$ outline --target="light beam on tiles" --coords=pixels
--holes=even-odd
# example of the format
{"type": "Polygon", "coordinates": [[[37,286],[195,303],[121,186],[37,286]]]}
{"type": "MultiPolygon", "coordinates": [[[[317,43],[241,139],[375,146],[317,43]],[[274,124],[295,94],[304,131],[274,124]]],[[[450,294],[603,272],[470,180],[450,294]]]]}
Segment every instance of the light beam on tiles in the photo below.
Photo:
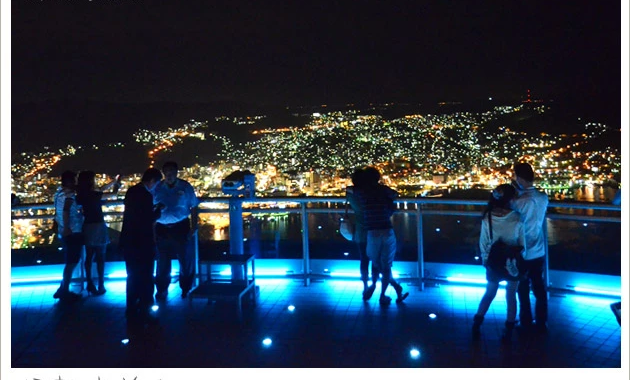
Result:
{"type": "Polygon", "coordinates": [[[256,280],[256,284],[259,285],[269,286],[270,285],[286,285],[290,283],[291,279],[285,278],[263,278],[259,279],[257,275],[256,280]]]}
{"type": "Polygon", "coordinates": [[[109,279],[123,279],[127,278],[127,275],[126,270],[118,270],[120,271],[116,271],[109,273],[106,277],[109,279]]]}
{"type": "Polygon", "coordinates": [[[606,297],[599,297],[585,294],[581,295],[576,295],[566,298],[568,307],[574,308],[593,307],[601,307],[605,308],[605,312],[606,314],[610,312],[609,307],[611,303],[615,303],[610,298],[606,297]]]}
{"type": "Polygon", "coordinates": [[[329,272],[329,273],[331,277],[344,278],[360,278],[360,273],[357,271],[349,272],[351,271],[331,271],[333,272],[329,272]]]}
{"type": "Polygon", "coordinates": [[[39,277],[31,277],[17,278],[13,278],[11,281],[12,284],[23,284],[38,283],[57,282],[62,280],[62,276],[41,276],[39,277]]]}
{"type": "Polygon", "coordinates": [[[461,275],[457,275],[459,276],[452,276],[446,277],[446,281],[450,282],[457,283],[476,284],[483,285],[487,284],[487,280],[485,278],[481,277],[465,277],[461,275]]]}
{"type": "MultiPolygon", "coordinates": [[[[360,278],[360,272],[358,271],[346,271],[340,270],[328,271],[327,269],[323,271],[328,274],[332,277],[343,278],[360,278]]],[[[392,271],[392,277],[396,279],[401,277],[400,276],[400,272],[396,271],[392,271]]]]}
{"type": "MultiPolygon", "coordinates": [[[[269,276],[267,277],[285,276],[292,273],[289,269],[283,268],[264,268],[262,269],[256,269],[256,278],[269,276]]],[[[231,267],[227,267],[226,269],[220,271],[218,275],[228,277],[232,275],[231,267]]],[[[253,275],[251,268],[248,271],[248,275],[251,276],[253,275]]]]}
{"type": "Polygon", "coordinates": [[[603,289],[597,289],[590,287],[576,286],[572,289],[576,292],[581,293],[598,294],[596,295],[608,296],[621,297],[621,293],[622,292],[603,289]]]}

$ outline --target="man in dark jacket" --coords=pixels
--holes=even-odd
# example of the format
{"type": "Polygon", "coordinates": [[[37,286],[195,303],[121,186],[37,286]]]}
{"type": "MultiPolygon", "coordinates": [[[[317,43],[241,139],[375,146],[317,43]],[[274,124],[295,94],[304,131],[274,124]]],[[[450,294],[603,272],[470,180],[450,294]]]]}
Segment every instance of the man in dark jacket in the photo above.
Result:
{"type": "Polygon", "coordinates": [[[150,307],[154,304],[153,291],[154,283],[153,279],[154,263],[156,252],[155,236],[154,229],[155,221],[160,217],[162,205],[158,204],[154,206],[152,191],[162,178],[162,173],[158,169],[150,168],[144,172],[141,182],[128,189],[124,201],[123,224],[120,237],[120,247],[125,259],[127,274],[127,303],[126,316],[129,322],[151,323],[157,321],[150,315],[150,307]]]}

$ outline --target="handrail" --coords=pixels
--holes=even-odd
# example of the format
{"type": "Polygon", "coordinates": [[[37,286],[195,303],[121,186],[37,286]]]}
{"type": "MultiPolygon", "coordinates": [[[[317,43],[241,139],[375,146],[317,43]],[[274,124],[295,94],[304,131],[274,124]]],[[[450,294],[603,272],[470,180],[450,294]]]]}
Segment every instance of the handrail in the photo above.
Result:
{"type": "MultiPolygon", "coordinates": [[[[482,210],[466,210],[432,209],[431,206],[485,206],[488,202],[479,200],[468,200],[424,198],[397,198],[398,213],[415,214],[417,219],[418,269],[418,279],[422,290],[424,286],[424,258],[423,217],[427,215],[472,216],[481,216],[482,210]],[[409,209],[400,209],[406,205],[412,205],[416,207],[409,209]]],[[[325,203],[341,204],[346,201],[345,197],[275,197],[269,198],[242,199],[243,213],[259,214],[300,213],[303,225],[307,223],[307,213],[343,213],[346,209],[329,207],[321,208],[307,206],[325,203]],[[287,203],[296,205],[283,208],[276,207],[265,209],[258,208],[254,205],[265,203],[287,203]]],[[[621,216],[581,215],[568,214],[556,211],[570,209],[621,212],[621,207],[616,205],[578,202],[550,202],[546,218],[551,219],[567,219],[585,222],[606,222],[621,223],[621,216]]],[[[228,207],[233,197],[199,198],[200,203],[199,214],[229,214],[229,208],[205,208],[207,203],[224,204],[228,207]]],[[[302,250],[304,285],[308,286],[311,277],[310,264],[308,228],[302,228],[302,250]]],[[[12,206],[11,211],[53,210],[54,205],[50,203],[37,203],[35,204],[23,204],[12,206]]],[[[49,219],[55,217],[51,213],[39,215],[12,215],[12,220],[19,219],[49,219]]],[[[104,207],[124,206],[123,199],[104,201],[104,207]]],[[[122,216],[123,211],[104,211],[105,215],[122,216]]],[[[547,285],[549,285],[548,266],[548,255],[546,255],[545,274],[547,285]]],[[[547,231],[545,231],[545,241],[547,237],[547,231]]],[[[197,234],[194,239],[199,239],[197,234]]]]}

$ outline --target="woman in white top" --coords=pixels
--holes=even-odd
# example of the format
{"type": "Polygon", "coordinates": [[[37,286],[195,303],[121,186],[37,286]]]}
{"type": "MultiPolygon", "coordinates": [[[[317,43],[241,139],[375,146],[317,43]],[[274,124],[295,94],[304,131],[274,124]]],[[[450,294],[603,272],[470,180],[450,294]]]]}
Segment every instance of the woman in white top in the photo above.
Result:
{"type": "Polygon", "coordinates": [[[503,340],[509,340],[515,324],[516,314],[516,294],[519,278],[523,274],[518,272],[518,263],[523,259],[522,255],[525,249],[525,240],[523,227],[520,216],[517,212],[510,209],[510,201],[516,196],[516,190],[512,185],[504,184],[494,189],[482,218],[479,246],[483,263],[486,268],[487,285],[485,293],[480,302],[477,312],[474,317],[473,332],[473,338],[477,339],[480,335],[480,327],[491,304],[496,295],[499,286],[499,282],[505,280],[507,284],[506,289],[507,315],[503,340]]]}

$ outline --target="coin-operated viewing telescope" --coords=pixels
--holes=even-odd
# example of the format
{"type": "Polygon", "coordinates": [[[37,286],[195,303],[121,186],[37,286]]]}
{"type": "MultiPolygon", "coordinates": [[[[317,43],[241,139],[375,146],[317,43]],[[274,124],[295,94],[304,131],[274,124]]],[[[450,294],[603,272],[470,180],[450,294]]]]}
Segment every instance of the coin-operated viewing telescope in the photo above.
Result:
{"type": "Polygon", "coordinates": [[[248,170],[242,171],[234,171],[222,180],[222,190],[224,194],[239,198],[241,196],[246,199],[253,199],[255,196],[255,175],[248,170]]]}
{"type": "MultiPolygon", "coordinates": [[[[230,255],[244,255],[243,232],[243,216],[242,205],[243,201],[253,200],[255,197],[255,175],[248,170],[244,171],[234,171],[222,180],[221,184],[223,193],[230,196],[229,201],[229,217],[230,225],[229,229],[230,243],[230,255]]],[[[231,265],[232,281],[246,281],[247,275],[244,267],[240,265],[231,265]]]]}

